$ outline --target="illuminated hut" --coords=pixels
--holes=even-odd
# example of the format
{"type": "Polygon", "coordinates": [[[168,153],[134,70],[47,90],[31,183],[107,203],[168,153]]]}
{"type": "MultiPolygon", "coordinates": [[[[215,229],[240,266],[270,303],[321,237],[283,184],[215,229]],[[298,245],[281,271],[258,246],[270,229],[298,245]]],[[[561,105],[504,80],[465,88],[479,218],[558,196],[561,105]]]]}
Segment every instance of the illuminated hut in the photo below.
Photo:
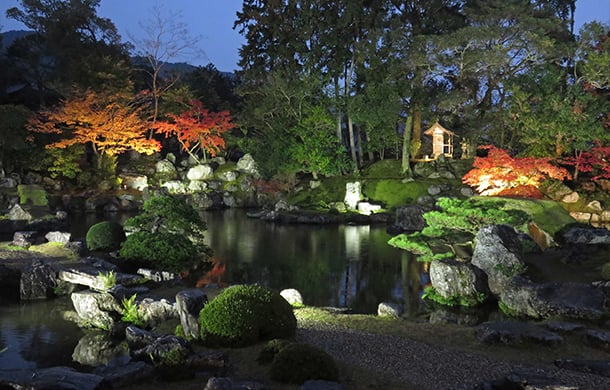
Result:
{"type": "Polygon", "coordinates": [[[454,133],[446,129],[437,122],[436,122],[422,134],[432,137],[432,150],[434,159],[438,158],[438,156],[442,154],[448,157],[453,157],[453,143],[454,133]]]}

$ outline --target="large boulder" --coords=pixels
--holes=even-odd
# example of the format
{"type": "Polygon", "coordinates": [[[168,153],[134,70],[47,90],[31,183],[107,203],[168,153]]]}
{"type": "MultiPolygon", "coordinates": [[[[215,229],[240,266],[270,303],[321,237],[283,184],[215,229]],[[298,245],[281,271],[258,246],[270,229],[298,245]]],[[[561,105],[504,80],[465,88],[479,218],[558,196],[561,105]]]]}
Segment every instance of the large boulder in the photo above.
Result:
{"type": "Polygon", "coordinates": [[[471,261],[473,265],[483,270],[487,275],[489,288],[492,293],[499,296],[509,284],[514,276],[522,274],[525,271],[526,267],[522,257],[522,245],[518,235],[512,227],[505,225],[490,225],[480,229],[475,238],[475,247],[471,261]]]}
{"type": "Polygon", "coordinates": [[[56,272],[50,265],[40,260],[34,260],[31,265],[24,270],[21,274],[20,283],[20,300],[34,300],[50,298],[54,296],[54,289],[58,284],[56,272]]]}
{"type": "Polygon", "coordinates": [[[480,269],[467,262],[463,262],[454,260],[437,260],[430,263],[430,277],[432,285],[438,294],[445,298],[454,298],[458,297],[469,305],[475,305],[481,302],[488,293],[487,278],[484,272],[480,269]]]}
{"type": "Polygon", "coordinates": [[[98,375],[79,372],[72,368],[59,366],[59,367],[42,368],[38,369],[0,370],[0,388],[27,389],[54,389],[77,390],[95,390],[101,388],[104,378],[98,375]]]}
{"type": "Polygon", "coordinates": [[[188,170],[187,175],[188,180],[193,181],[199,181],[208,179],[212,177],[214,172],[212,167],[207,164],[201,164],[192,167],[188,170]]]}
{"type": "Polygon", "coordinates": [[[176,307],[184,333],[188,339],[195,339],[199,338],[200,331],[199,322],[199,313],[204,306],[208,302],[207,296],[202,290],[196,289],[180,291],[176,296],[176,307]]]}
{"type": "Polygon", "coordinates": [[[73,352],[72,357],[73,361],[77,362],[82,365],[93,367],[110,364],[109,363],[114,359],[125,352],[124,346],[116,343],[108,333],[104,332],[95,332],[86,332],[80,339],[73,352]]]}
{"type": "Polygon", "coordinates": [[[33,219],[33,216],[28,212],[23,209],[19,204],[15,204],[9,211],[8,216],[11,221],[25,220],[29,221],[33,219]]]}
{"type": "Polygon", "coordinates": [[[178,319],[178,312],[174,304],[165,299],[156,300],[151,298],[145,298],[138,302],[138,311],[146,325],[150,326],[154,326],[162,322],[164,322],[170,319],[178,319]]]}
{"type": "Polygon", "coordinates": [[[362,198],[361,187],[361,183],[358,181],[354,182],[350,182],[346,183],[346,191],[344,199],[344,203],[345,203],[349,210],[356,210],[358,204],[362,198]]]}
{"type": "Polygon", "coordinates": [[[550,283],[538,284],[521,277],[515,277],[499,297],[505,307],[512,315],[527,316],[535,318],[570,318],[592,320],[600,320],[605,314],[606,297],[602,290],[591,285],[575,283],[550,283]]]}
{"type": "Polygon", "coordinates": [[[155,165],[155,169],[156,173],[158,173],[166,175],[172,175],[177,173],[176,169],[174,165],[171,161],[165,159],[158,161],[155,165]]]}
{"type": "Polygon", "coordinates": [[[148,178],[146,175],[142,175],[133,173],[122,173],[118,176],[121,181],[122,185],[125,189],[134,189],[139,191],[143,191],[144,189],[148,188],[148,178]]]}
{"type": "Polygon", "coordinates": [[[560,239],[564,245],[582,244],[587,245],[610,245],[610,230],[603,228],[581,227],[570,227],[561,233],[560,239]]]}
{"type": "Polygon", "coordinates": [[[112,313],[121,311],[122,309],[112,295],[107,293],[100,293],[87,290],[71,293],[71,299],[74,307],[77,313],[82,326],[94,327],[106,330],[110,330],[114,328],[116,315],[113,316],[112,313]]]}
{"type": "Polygon", "coordinates": [[[425,212],[424,208],[415,204],[414,206],[406,206],[397,208],[396,213],[395,221],[394,225],[402,231],[420,231],[426,226],[426,222],[423,216],[425,212]]]}
{"type": "Polygon", "coordinates": [[[253,157],[249,154],[245,154],[244,156],[239,159],[236,166],[238,171],[255,177],[260,177],[257,167],[256,163],[253,157]]]}

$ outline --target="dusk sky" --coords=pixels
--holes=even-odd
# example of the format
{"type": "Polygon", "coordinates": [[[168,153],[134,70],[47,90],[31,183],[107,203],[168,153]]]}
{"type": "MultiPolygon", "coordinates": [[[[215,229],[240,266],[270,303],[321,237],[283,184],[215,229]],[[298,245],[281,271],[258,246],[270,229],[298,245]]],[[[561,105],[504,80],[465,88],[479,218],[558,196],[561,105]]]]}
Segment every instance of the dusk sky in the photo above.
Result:
{"type": "MultiPolygon", "coordinates": [[[[192,36],[201,38],[199,48],[205,52],[205,57],[193,58],[180,58],[175,62],[186,62],[196,65],[206,65],[211,62],[221,71],[232,71],[237,68],[238,56],[238,50],[243,41],[238,32],[232,29],[236,12],[241,9],[242,0],[183,0],[161,1],[141,0],[102,0],[98,9],[98,15],[111,19],[117,27],[124,42],[128,41],[130,36],[138,37],[143,35],[140,24],[151,18],[151,10],[154,4],[159,4],[163,9],[181,13],[180,21],[186,25],[192,36]]],[[[576,31],[583,23],[595,20],[606,23],[610,23],[610,0],[577,0],[576,7],[576,31]]],[[[0,31],[22,30],[26,27],[11,19],[7,19],[5,14],[6,10],[19,4],[18,0],[0,0],[0,31]]]]}

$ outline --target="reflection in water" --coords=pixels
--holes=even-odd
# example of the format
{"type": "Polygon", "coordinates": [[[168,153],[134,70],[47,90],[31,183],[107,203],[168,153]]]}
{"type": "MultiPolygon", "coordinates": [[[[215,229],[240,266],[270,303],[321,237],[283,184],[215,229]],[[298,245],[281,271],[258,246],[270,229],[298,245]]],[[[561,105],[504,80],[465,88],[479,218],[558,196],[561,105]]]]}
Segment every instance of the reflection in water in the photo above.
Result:
{"type": "Polygon", "coordinates": [[[216,279],[211,279],[212,273],[206,274],[206,282],[219,285],[242,283],[259,283],[276,289],[293,288],[299,289],[307,305],[349,307],[356,313],[375,313],[379,303],[384,301],[405,302],[412,300],[409,311],[416,314],[419,307],[416,303],[421,293],[416,280],[410,281],[412,288],[405,288],[405,260],[413,270],[412,274],[418,277],[420,264],[414,258],[408,261],[404,251],[391,247],[387,243],[389,237],[384,226],[361,226],[341,225],[323,226],[301,225],[281,225],[248,218],[242,210],[228,210],[219,212],[205,212],[202,217],[207,221],[206,243],[213,249],[215,266],[223,271],[216,270],[216,279]]]}
{"type": "Polygon", "coordinates": [[[65,365],[69,363],[65,358],[70,356],[78,340],[77,336],[82,332],[74,323],[63,319],[63,312],[71,307],[71,301],[67,298],[61,298],[53,301],[33,302],[5,305],[0,306],[0,350],[4,350],[0,355],[0,369],[7,369],[49,367],[59,365],[65,365]]]}
{"type": "MultiPolygon", "coordinates": [[[[389,237],[384,226],[340,226],[280,225],[247,218],[243,210],[228,210],[221,212],[207,212],[202,215],[207,223],[206,242],[214,251],[214,266],[199,282],[206,285],[213,284],[221,287],[238,283],[260,283],[276,289],[295,288],[301,292],[307,305],[349,307],[356,313],[375,313],[380,302],[388,301],[404,303],[408,314],[418,315],[422,283],[426,283],[420,263],[409,253],[387,245],[389,237]]],[[[110,356],[121,352],[121,346],[108,342],[99,342],[94,334],[82,332],[74,323],[63,319],[64,310],[72,310],[72,301],[67,297],[49,301],[0,305],[0,369],[90,365],[94,362],[108,360],[110,356]]],[[[72,233],[74,238],[83,237],[88,227],[100,220],[99,216],[73,217],[72,233]]],[[[117,214],[112,218],[119,221],[125,219],[124,215],[117,214]]]]}

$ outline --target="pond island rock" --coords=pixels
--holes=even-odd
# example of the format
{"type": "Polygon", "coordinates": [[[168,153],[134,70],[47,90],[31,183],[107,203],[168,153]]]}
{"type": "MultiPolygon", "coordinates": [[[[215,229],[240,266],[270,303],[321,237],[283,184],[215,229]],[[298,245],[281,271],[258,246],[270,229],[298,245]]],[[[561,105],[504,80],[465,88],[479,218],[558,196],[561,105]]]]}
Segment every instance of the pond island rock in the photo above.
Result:
{"type": "Polygon", "coordinates": [[[489,290],[500,303],[504,311],[514,316],[525,316],[538,319],[553,318],[596,320],[602,319],[606,313],[607,297],[604,289],[591,284],[564,282],[535,283],[525,275],[526,267],[521,252],[521,244],[518,233],[511,226],[501,225],[491,225],[480,229],[475,238],[475,247],[470,264],[451,261],[434,261],[431,266],[431,281],[438,293],[445,297],[459,296],[467,298],[485,291],[480,287],[481,281],[486,279],[489,290]],[[485,277],[477,276],[473,269],[480,269],[485,277]]]}

